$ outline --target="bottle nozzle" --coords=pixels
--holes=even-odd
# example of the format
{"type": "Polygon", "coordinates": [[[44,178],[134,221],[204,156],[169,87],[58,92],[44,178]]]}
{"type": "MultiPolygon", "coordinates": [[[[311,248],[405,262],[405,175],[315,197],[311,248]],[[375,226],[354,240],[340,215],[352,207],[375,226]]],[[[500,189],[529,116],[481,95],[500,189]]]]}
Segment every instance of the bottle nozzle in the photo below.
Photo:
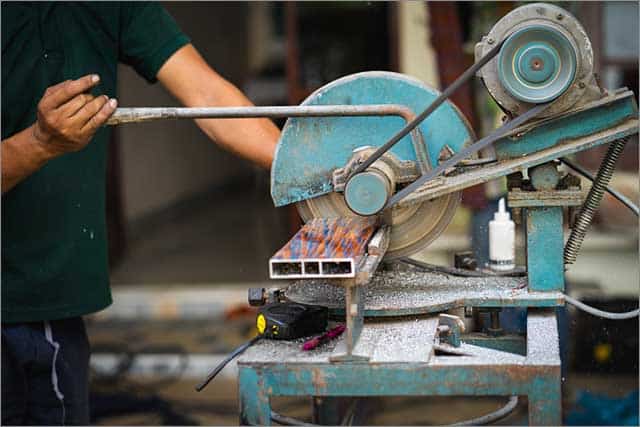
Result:
{"type": "Polygon", "coordinates": [[[510,220],[510,215],[508,211],[506,209],[506,205],[504,197],[499,200],[499,207],[498,211],[494,213],[494,220],[502,220],[500,221],[510,220]]]}

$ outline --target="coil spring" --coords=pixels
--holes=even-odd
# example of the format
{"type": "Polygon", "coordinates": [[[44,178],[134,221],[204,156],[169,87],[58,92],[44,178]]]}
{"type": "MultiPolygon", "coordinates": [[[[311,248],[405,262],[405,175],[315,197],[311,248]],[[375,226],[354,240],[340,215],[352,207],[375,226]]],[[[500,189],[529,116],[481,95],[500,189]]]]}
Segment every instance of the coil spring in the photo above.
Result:
{"type": "Polygon", "coordinates": [[[612,142],[602,161],[596,177],[588,194],[576,218],[570,235],[564,249],[564,261],[565,265],[574,263],[576,259],[587,231],[602,200],[605,190],[611,179],[614,171],[615,165],[630,137],[625,137],[612,142]]]}

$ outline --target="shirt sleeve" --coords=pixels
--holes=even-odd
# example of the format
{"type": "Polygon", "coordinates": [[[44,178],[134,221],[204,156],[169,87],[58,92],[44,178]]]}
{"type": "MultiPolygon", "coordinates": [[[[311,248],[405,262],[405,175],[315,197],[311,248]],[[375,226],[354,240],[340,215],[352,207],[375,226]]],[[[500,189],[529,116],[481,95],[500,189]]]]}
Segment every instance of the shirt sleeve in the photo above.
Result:
{"type": "Polygon", "coordinates": [[[190,39],[183,33],[175,21],[161,5],[153,2],[132,2],[121,4],[121,18],[119,52],[119,61],[131,66],[151,84],[157,81],[156,75],[159,70],[172,54],[185,45],[190,43],[190,39]]]}

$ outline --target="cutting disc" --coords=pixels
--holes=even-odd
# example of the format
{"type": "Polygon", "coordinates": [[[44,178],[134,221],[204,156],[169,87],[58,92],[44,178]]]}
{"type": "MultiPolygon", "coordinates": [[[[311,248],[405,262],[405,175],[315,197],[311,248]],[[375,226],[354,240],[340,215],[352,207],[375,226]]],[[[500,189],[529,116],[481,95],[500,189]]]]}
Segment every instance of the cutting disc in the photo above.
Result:
{"type": "MultiPolygon", "coordinates": [[[[375,117],[346,117],[290,118],[283,129],[271,170],[271,193],[276,207],[295,203],[302,218],[306,222],[314,218],[352,217],[357,215],[348,208],[342,192],[334,191],[332,177],[335,170],[345,167],[355,153],[367,147],[375,149],[383,144],[401,129],[408,119],[394,116],[375,117]]],[[[418,115],[440,95],[438,91],[413,78],[402,74],[378,71],[359,73],[341,78],[322,87],[308,97],[301,105],[343,105],[398,104],[418,115]]],[[[414,254],[432,242],[449,224],[460,201],[461,193],[453,193],[439,198],[382,212],[384,222],[391,225],[391,240],[385,259],[391,259],[414,254]]],[[[465,118],[453,104],[447,101],[418,126],[424,141],[428,164],[423,165],[428,169],[436,166],[441,153],[457,152],[475,140],[473,133],[465,118]]],[[[418,162],[414,141],[407,135],[387,153],[400,162],[418,162]]],[[[396,191],[406,184],[399,183],[396,191]]]]}
{"type": "MultiPolygon", "coordinates": [[[[390,243],[384,259],[393,259],[414,254],[425,247],[441,234],[450,222],[461,199],[460,192],[451,194],[417,204],[392,208],[390,223],[391,227],[390,243]]],[[[332,192],[327,194],[295,204],[304,223],[313,218],[329,218],[358,216],[348,208],[344,199],[343,193],[332,192]]]]}

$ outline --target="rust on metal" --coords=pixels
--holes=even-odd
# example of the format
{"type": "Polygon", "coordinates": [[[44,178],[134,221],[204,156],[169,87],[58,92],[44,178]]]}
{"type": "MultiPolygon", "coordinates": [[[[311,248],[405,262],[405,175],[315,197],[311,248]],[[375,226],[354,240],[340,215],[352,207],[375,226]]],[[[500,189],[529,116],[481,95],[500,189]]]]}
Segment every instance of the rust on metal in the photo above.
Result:
{"type": "Polygon", "coordinates": [[[347,278],[355,277],[357,267],[366,253],[367,245],[377,229],[377,220],[372,218],[349,217],[351,218],[316,218],[305,224],[288,243],[279,250],[270,260],[270,278],[320,278],[324,277],[347,278]]]}
{"type": "Polygon", "coordinates": [[[321,105],[275,106],[213,107],[146,107],[118,108],[107,121],[106,125],[118,125],[128,123],[139,123],[157,120],[211,118],[219,119],[240,118],[256,118],[263,117],[276,118],[299,117],[338,117],[345,116],[349,117],[368,116],[398,116],[409,122],[415,115],[409,108],[403,105],[391,104],[366,104],[364,105],[321,105]]]}

